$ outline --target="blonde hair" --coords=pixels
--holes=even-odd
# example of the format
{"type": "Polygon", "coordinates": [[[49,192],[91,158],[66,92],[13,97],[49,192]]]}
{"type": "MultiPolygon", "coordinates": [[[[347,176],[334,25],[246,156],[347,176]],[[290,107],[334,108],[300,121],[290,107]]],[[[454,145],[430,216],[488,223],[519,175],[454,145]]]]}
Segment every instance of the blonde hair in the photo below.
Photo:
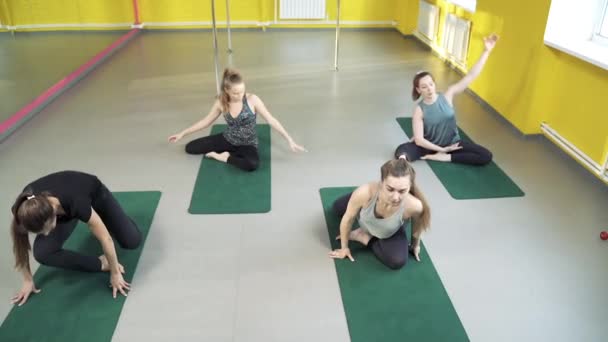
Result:
{"type": "Polygon", "coordinates": [[[226,68],[223,73],[222,81],[221,90],[219,98],[223,113],[229,110],[230,95],[226,92],[231,89],[235,85],[242,83],[243,81],[242,75],[236,69],[226,68]]]}

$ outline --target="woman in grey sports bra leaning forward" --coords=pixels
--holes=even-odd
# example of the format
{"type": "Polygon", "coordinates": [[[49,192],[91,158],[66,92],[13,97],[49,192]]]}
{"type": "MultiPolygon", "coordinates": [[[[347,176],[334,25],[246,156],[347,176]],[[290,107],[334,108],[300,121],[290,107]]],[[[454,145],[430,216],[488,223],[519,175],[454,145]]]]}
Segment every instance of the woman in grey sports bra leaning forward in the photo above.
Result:
{"type": "Polygon", "coordinates": [[[430,209],[424,197],[415,183],[415,171],[404,158],[386,162],[381,169],[381,181],[368,183],[358,187],[355,191],[340,198],[333,205],[334,212],[341,217],[340,232],[341,248],[329,252],[329,257],[342,259],[347,257],[354,262],[349,246],[349,241],[356,241],[368,247],[381,262],[391,269],[399,269],[405,266],[408,258],[408,241],[405,231],[405,227],[411,219],[413,221],[411,242],[409,249],[413,254],[416,260],[419,261],[421,233],[430,226],[430,209]],[[356,218],[359,222],[360,228],[350,231],[356,218]]]}

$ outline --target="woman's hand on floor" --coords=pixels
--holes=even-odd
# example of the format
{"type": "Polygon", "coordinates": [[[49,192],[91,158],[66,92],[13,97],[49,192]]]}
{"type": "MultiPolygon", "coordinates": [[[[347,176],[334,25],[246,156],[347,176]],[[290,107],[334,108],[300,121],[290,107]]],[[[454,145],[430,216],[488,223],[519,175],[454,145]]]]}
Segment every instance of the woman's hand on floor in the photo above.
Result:
{"type": "Polygon", "coordinates": [[[339,259],[343,259],[346,257],[347,257],[352,261],[354,262],[355,261],[351,254],[350,249],[348,248],[344,248],[342,249],[337,249],[330,252],[329,255],[332,258],[339,259]]]}
{"type": "Polygon", "coordinates": [[[126,297],[127,293],[130,289],[130,284],[125,281],[122,275],[122,273],[116,272],[111,274],[111,282],[110,287],[112,287],[113,297],[114,298],[116,298],[117,293],[119,292],[126,297]]]}
{"type": "Polygon", "coordinates": [[[12,302],[13,304],[17,304],[18,302],[18,306],[25,304],[29,297],[32,293],[38,294],[41,290],[37,289],[33,281],[25,281],[20,291],[12,298],[12,302]]]}

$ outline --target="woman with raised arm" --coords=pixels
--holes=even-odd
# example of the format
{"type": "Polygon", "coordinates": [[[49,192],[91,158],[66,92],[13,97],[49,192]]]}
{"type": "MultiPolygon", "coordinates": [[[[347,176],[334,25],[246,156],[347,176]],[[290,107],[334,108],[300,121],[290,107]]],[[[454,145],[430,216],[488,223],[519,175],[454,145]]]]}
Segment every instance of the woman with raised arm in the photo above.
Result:
{"type": "Polygon", "coordinates": [[[480,165],[488,164],[492,159],[492,153],[482,146],[461,140],[456,122],[453,101],[454,96],[465,91],[470,83],[479,75],[499,38],[494,34],[484,39],[485,48],[480,58],[465,77],[458,82],[452,85],[443,93],[437,93],[433,76],[427,71],[417,73],[413,80],[412,96],[415,101],[420,99],[412,116],[413,134],[413,139],[397,147],[394,158],[405,158],[409,161],[415,161],[419,159],[424,159],[465,164],[480,165]]]}

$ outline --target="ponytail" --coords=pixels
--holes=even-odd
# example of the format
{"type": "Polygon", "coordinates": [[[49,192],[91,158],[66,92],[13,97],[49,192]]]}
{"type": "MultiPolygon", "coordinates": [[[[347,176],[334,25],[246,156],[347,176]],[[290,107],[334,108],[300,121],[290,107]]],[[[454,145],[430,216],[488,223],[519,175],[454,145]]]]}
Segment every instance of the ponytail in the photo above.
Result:
{"type": "Polygon", "coordinates": [[[48,197],[52,196],[47,192],[43,192],[35,196],[31,188],[27,188],[16,199],[11,209],[13,216],[10,229],[13,242],[13,252],[16,260],[15,267],[20,268],[29,268],[29,252],[32,249],[29,240],[28,232],[39,233],[44,229],[44,224],[55,215],[55,210],[48,197]]]}
{"type": "Polygon", "coordinates": [[[222,80],[221,88],[219,98],[223,113],[229,110],[230,97],[226,90],[230,90],[233,85],[238,84],[243,82],[243,79],[241,75],[236,69],[226,68],[223,73],[222,80]]]}
{"type": "Polygon", "coordinates": [[[18,269],[29,269],[29,252],[31,249],[28,233],[24,229],[20,227],[15,218],[13,218],[11,225],[11,234],[13,242],[13,251],[15,258],[15,267],[18,269]]]}
{"type": "Polygon", "coordinates": [[[424,231],[428,230],[430,226],[431,211],[427,201],[425,197],[413,180],[410,189],[410,193],[419,200],[422,204],[422,213],[414,220],[418,220],[416,226],[421,228],[424,231]]]}

